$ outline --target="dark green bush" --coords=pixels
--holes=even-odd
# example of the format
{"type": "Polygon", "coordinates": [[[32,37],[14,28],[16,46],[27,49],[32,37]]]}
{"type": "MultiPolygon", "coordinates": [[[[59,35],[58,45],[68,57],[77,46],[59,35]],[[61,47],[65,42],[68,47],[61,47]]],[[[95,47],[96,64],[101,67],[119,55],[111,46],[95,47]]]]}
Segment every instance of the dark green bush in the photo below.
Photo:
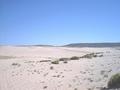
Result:
{"type": "Polygon", "coordinates": [[[108,83],[108,88],[112,89],[119,88],[120,88],[120,73],[116,73],[118,74],[113,75],[110,79],[108,83]]]}

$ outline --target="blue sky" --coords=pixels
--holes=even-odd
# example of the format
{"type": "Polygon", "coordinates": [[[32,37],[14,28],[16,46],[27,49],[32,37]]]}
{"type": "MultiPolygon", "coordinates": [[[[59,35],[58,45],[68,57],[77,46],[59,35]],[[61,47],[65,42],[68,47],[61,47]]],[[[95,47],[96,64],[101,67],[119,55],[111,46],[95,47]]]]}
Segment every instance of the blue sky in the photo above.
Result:
{"type": "Polygon", "coordinates": [[[0,44],[10,45],[27,44],[44,44],[61,45],[70,43],[97,42],[120,42],[120,0],[0,0],[0,44]]]}

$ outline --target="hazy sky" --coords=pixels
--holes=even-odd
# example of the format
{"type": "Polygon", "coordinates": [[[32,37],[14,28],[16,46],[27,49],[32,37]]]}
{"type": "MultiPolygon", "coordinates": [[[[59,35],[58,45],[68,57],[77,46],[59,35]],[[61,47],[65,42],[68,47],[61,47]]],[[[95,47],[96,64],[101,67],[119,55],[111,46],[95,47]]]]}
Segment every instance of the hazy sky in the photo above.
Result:
{"type": "Polygon", "coordinates": [[[120,0],[0,0],[0,44],[47,44],[60,45],[69,43],[86,42],[120,42],[120,0]]]}

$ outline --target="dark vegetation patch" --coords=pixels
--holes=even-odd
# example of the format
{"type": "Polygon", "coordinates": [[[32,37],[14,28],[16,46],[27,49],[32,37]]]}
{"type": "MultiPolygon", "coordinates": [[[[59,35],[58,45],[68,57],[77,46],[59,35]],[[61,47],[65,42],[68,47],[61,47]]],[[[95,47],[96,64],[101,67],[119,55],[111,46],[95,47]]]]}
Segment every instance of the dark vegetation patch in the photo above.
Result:
{"type": "Polygon", "coordinates": [[[59,61],[64,61],[69,60],[69,58],[59,58],[59,61]]]}
{"type": "Polygon", "coordinates": [[[79,60],[81,58],[77,56],[74,56],[69,59],[71,60],[79,60]]]}
{"type": "Polygon", "coordinates": [[[59,60],[55,60],[50,63],[54,64],[59,64],[59,60]]]}
{"type": "Polygon", "coordinates": [[[47,62],[51,62],[53,64],[59,64],[60,61],[63,61],[63,63],[68,63],[68,61],[75,60],[79,60],[83,58],[91,59],[94,58],[99,57],[103,57],[103,54],[100,52],[96,52],[98,53],[92,53],[84,55],[80,57],[78,56],[74,56],[67,58],[65,58],[65,57],[54,60],[47,59],[49,60],[45,59],[47,60],[35,61],[28,61],[23,63],[36,63],[47,62]]]}
{"type": "Polygon", "coordinates": [[[92,53],[84,55],[81,57],[79,58],[85,58],[90,59],[98,57],[103,57],[103,54],[101,53],[92,53]]]}
{"type": "MultiPolygon", "coordinates": [[[[68,61],[73,60],[79,60],[83,58],[85,58],[90,59],[98,57],[103,57],[103,54],[100,52],[96,52],[98,53],[92,53],[81,56],[82,57],[77,56],[73,56],[69,58],[60,58],[56,60],[50,62],[53,64],[59,64],[59,61],[63,61],[63,63],[68,63],[68,61]]],[[[50,61],[45,61],[48,62],[50,61]]]]}
{"type": "Polygon", "coordinates": [[[16,66],[20,67],[22,65],[18,63],[12,63],[12,66],[16,66]]]}
{"type": "Polygon", "coordinates": [[[108,83],[108,88],[117,89],[115,88],[120,88],[120,73],[116,73],[118,74],[113,75],[110,79],[108,83]]]}
{"type": "Polygon", "coordinates": [[[107,84],[107,87],[104,87],[99,90],[120,90],[120,73],[116,73],[118,74],[113,75],[110,79],[107,84]]]}

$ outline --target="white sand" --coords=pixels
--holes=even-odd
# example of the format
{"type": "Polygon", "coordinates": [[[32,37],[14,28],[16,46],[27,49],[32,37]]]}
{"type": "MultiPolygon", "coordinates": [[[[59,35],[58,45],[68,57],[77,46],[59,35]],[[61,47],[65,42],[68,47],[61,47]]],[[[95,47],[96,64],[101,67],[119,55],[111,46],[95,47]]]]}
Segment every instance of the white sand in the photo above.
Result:
{"type": "Polygon", "coordinates": [[[0,46],[0,90],[87,90],[90,88],[95,90],[99,90],[100,87],[106,87],[109,79],[113,74],[120,72],[120,49],[116,48],[75,48],[55,47],[25,47],[5,46],[0,46]],[[58,64],[51,64],[51,62],[41,62],[39,61],[46,60],[53,60],[57,58],[64,57],[81,56],[92,52],[103,52],[104,57],[99,57],[91,59],[85,59],[85,58],[78,60],[73,61],[69,61],[65,64],[66,63],[61,62],[58,64]],[[17,63],[17,65],[12,65],[13,63],[17,63]],[[52,65],[53,69],[51,70],[50,68],[52,65]]]}

